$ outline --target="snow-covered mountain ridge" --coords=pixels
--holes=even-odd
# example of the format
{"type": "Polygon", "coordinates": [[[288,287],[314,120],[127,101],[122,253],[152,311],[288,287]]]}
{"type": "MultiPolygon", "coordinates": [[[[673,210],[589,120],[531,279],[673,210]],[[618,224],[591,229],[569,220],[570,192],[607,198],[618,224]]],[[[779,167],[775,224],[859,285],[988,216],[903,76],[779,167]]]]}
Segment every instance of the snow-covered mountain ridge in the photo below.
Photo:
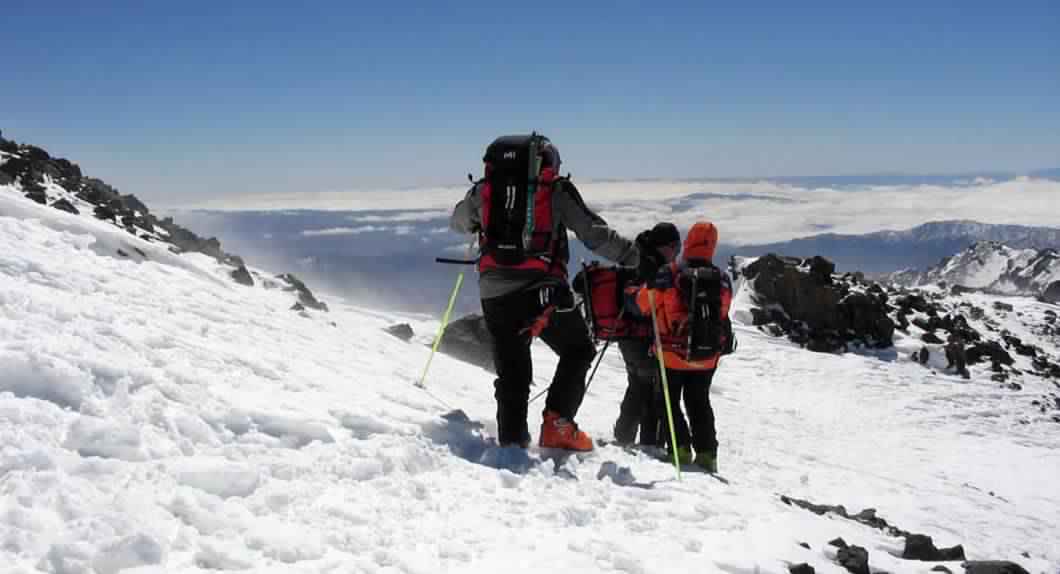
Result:
{"type": "MultiPolygon", "coordinates": [[[[327,311],[327,304],[317,300],[310,289],[293,274],[285,273],[270,277],[264,277],[247,269],[242,257],[225,252],[216,237],[204,238],[173,221],[173,217],[157,218],[134,194],[123,195],[104,181],[83,175],[80,166],[64,158],[56,158],[40,147],[7,140],[0,135],[0,184],[34,202],[76,215],[91,213],[93,217],[144,241],[163,244],[170,253],[202,253],[229,267],[228,277],[243,285],[253,285],[256,279],[272,287],[282,287],[298,296],[291,309],[298,311],[309,309],[327,311]]],[[[118,256],[142,260],[147,255],[127,237],[107,229],[108,244],[118,256]]]]}
{"type": "Polygon", "coordinates": [[[877,232],[862,237],[876,237],[884,240],[893,241],[913,240],[922,241],[945,239],[961,239],[966,238],[978,241],[994,241],[1021,248],[1039,249],[1060,246],[1060,229],[1014,225],[990,224],[968,220],[949,220],[926,223],[907,230],[877,232]]]}
{"type": "MultiPolygon", "coordinates": [[[[173,254],[165,242],[146,239],[88,215],[67,213],[26,199],[21,186],[0,184],[0,565],[5,572],[98,573],[129,572],[537,572],[549,567],[578,572],[784,572],[802,563],[822,572],[844,572],[837,559],[856,565],[861,549],[872,571],[925,572],[937,564],[909,559],[910,537],[882,525],[931,535],[939,548],[961,545],[972,573],[985,567],[974,560],[1011,559],[1032,572],[1057,572],[1060,501],[1053,484],[1060,464],[1060,425],[1028,407],[1052,383],[1028,377],[1020,390],[1000,389],[987,365],[973,365],[968,382],[939,368],[933,373],[900,353],[817,355],[739,324],[740,350],[723,361],[712,391],[718,418],[722,472],[730,484],[688,472],[677,482],[672,467],[639,453],[606,446],[586,456],[496,448],[487,438],[493,429],[492,375],[444,355],[434,358],[425,393],[413,386],[425,364],[436,320],[369,309],[329,296],[331,313],[290,313],[291,294],[260,281],[244,286],[231,280],[231,266],[201,253],[173,254]],[[409,344],[383,331],[395,322],[408,322],[416,333],[409,344]],[[812,506],[804,502],[845,505],[849,513],[812,506]],[[470,418],[439,416],[457,406],[470,418]],[[840,536],[849,548],[829,545],[840,536]]],[[[624,366],[613,349],[606,356],[578,418],[583,429],[608,438],[625,385],[624,366]]],[[[1056,306],[1014,297],[1011,316],[1043,317],[1056,306]]],[[[535,345],[538,385],[556,364],[543,346],[535,345]]],[[[1009,330],[1052,354],[1056,343],[1013,324],[1009,330]]],[[[994,308],[988,294],[964,294],[981,307],[994,308]]],[[[959,572],[961,559],[941,562],[959,572]]],[[[531,429],[541,420],[532,407],[531,429]]],[[[901,352],[913,343],[899,337],[901,352]]]]}
{"type": "Polygon", "coordinates": [[[908,271],[892,274],[889,279],[902,284],[914,286],[941,284],[1007,295],[1040,296],[1047,302],[1060,302],[1060,253],[1053,249],[1020,249],[1002,243],[989,241],[976,243],[956,255],[942,260],[939,264],[922,272],[908,271]]]}
{"type": "Polygon", "coordinates": [[[1040,250],[1060,248],[1060,228],[1050,227],[985,223],[968,220],[947,220],[929,222],[907,229],[881,231],[863,234],[823,233],[772,244],[750,245],[733,248],[721,246],[722,255],[757,256],[772,252],[805,257],[821,255],[834,262],[843,271],[861,271],[874,276],[884,275],[898,270],[926,268],[976,243],[984,241],[996,241],[1015,248],[1040,250]]]}

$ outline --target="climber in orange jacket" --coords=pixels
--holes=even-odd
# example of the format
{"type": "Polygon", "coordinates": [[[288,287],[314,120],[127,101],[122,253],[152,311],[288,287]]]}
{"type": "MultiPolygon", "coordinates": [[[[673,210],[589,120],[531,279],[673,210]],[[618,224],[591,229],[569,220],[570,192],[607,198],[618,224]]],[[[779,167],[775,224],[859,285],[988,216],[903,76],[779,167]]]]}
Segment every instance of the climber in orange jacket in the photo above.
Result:
{"type": "Polygon", "coordinates": [[[732,352],[736,345],[728,315],[732,299],[731,281],[727,274],[713,265],[712,260],[718,241],[718,230],[712,223],[703,221],[695,224],[688,232],[684,244],[682,260],[663,267],[656,276],[636,293],[636,305],[641,314],[648,316],[652,313],[649,292],[654,294],[656,316],[671,401],[677,404],[683,395],[688,422],[679,413],[673,418],[676,436],[678,459],[684,464],[693,463],[710,472],[717,472],[717,441],[714,416],[709,397],[709,389],[721,355],[732,352]]]}

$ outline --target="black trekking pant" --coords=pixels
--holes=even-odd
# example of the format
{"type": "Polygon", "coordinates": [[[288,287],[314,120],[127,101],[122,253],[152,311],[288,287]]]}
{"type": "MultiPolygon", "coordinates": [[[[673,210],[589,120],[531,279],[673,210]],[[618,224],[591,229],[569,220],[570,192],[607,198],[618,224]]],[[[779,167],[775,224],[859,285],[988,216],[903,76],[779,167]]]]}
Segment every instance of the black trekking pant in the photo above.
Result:
{"type": "Polygon", "coordinates": [[[636,439],[639,427],[641,445],[660,445],[666,422],[660,383],[658,361],[650,352],[651,340],[645,339],[620,340],[618,344],[625,364],[627,375],[627,387],[621,403],[619,415],[613,429],[615,440],[621,443],[631,443],[636,439]]]}
{"type": "MultiPolygon", "coordinates": [[[[697,453],[709,453],[716,456],[718,448],[714,415],[709,396],[710,387],[715,370],[701,371],[686,371],[667,369],[668,385],[671,404],[673,408],[674,427],[678,446],[685,447],[693,447],[697,453]],[[677,406],[681,401],[682,395],[688,421],[680,412],[677,406]]],[[[669,443],[669,429],[666,429],[666,438],[669,443]]]]}
{"type": "Polygon", "coordinates": [[[586,374],[595,355],[595,349],[580,310],[573,307],[573,294],[563,287],[545,287],[482,300],[482,307],[487,327],[493,339],[493,355],[497,378],[495,382],[495,396],[497,403],[498,440],[502,444],[519,443],[529,438],[527,422],[528,402],[533,375],[530,345],[532,337],[525,330],[540,316],[548,305],[557,305],[540,337],[559,357],[559,362],[547,395],[545,408],[573,421],[583,399],[586,374]]]}

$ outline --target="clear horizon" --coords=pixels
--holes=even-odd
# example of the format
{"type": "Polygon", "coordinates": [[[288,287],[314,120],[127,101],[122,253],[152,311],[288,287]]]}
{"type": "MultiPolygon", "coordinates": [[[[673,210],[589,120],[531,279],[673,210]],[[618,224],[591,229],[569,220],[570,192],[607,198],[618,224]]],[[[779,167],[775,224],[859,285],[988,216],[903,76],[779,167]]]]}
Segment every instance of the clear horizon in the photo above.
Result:
{"type": "Polygon", "coordinates": [[[80,164],[85,172],[154,203],[176,204],[229,195],[345,191],[463,185],[466,172],[478,173],[482,148],[497,135],[534,129],[549,135],[563,151],[565,166],[579,180],[692,180],[1004,174],[1019,175],[1060,165],[1060,3],[1030,0],[1007,6],[983,1],[900,2],[878,5],[761,3],[754,6],[707,6],[688,1],[659,7],[631,3],[570,5],[547,2],[537,4],[543,34],[508,34],[519,9],[473,2],[448,6],[411,2],[382,5],[325,3],[296,7],[271,2],[217,4],[200,1],[171,5],[129,2],[40,4],[13,0],[3,9],[10,22],[48,24],[9,26],[0,58],[11,81],[0,94],[0,128],[6,138],[37,145],[80,164]]]}

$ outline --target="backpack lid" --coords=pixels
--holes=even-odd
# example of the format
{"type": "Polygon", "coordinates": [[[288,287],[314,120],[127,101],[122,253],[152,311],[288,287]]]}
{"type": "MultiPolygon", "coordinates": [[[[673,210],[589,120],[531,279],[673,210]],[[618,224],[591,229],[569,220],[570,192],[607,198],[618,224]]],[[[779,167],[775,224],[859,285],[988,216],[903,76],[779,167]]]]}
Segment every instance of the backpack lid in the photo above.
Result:
{"type": "Polygon", "coordinates": [[[487,148],[483,160],[488,166],[501,166],[516,161],[526,164],[529,158],[522,157],[521,150],[528,150],[533,143],[536,148],[536,152],[541,161],[540,168],[552,167],[555,174],[559,173],[561,160],[558,148],[546,137],[535,132],[531,134],[511,135],[497,137],[487,148]]]}

